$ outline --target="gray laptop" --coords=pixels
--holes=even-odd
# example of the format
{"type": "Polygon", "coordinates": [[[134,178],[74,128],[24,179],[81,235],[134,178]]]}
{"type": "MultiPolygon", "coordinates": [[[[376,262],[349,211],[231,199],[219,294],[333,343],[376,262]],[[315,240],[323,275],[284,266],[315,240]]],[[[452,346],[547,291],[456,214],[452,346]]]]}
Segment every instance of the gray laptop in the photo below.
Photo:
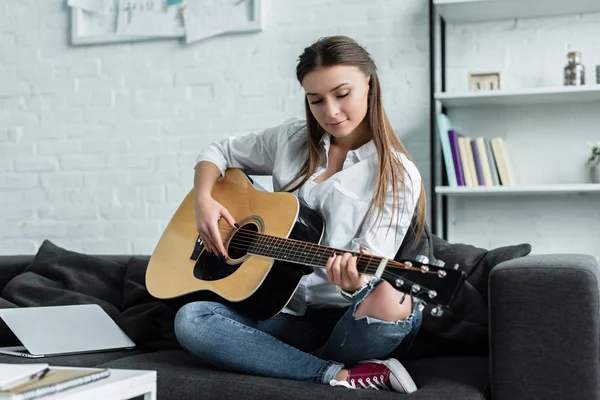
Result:
{"type": "Polygon", "coordinates": [[[100,306],[93,304],[80,305],[12,308],[8,309],[0,309],[0,317],[7,325],[21,342],[23,346],[0,347],[0,354],[6,354],[31,358],[71,354],[96,352],[109,350],[128,349],[135,347],[135,343],[127,336],[100,306]]]}

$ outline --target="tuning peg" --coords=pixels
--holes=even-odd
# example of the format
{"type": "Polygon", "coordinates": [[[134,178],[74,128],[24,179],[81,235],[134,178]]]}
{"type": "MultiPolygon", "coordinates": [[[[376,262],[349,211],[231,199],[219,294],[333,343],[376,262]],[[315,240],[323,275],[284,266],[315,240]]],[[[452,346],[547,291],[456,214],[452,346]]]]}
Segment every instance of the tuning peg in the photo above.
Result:
{"type": "Polygon", "coordinates": [[[434,298],[437,296],[437,292],[433,290],[429,290],[428,293],[429,298],[433,299],[434,298]]]}
{"type": "Polygon", "coordinates": [[[420,267],[421,272],[423,273],[427,273],[429,271],[429,267],[425,265],[424,265],[420,267]]]}
{"type": "Polygon", "coordinates": [[[439,278],[443,278],[447,276],[447,272],[443,270],[441,270],[437,271],[437,273],[439,278]]]}
{"type": "Polygon", "coordinates": [[[419,301],[416,306],[416,309],[421,312],[425,309],[425,304],[424,306],[423,302],[419,301]]]}
{"type": "Polygon", "coordinates": [[[455,264],[453,267],[454,270],[458,270],[459,268],[459,264],[455,264]]]}
{"type": "Polygon", "coordinates": [[[402,287],[404,285],[404,281],[401,279],[396,279],[395,283],[397,287],[402,287]]]}
{"type": "Polygon", "coordinates": [[[437,306],[437,307],[432,308],[431,313],[431,315],[435,317],[439,317],[443,315],[443,311],[441,307],[437,306]]]}
{"type": "Polygon", "coordinates": [[[441,260],[434,260],[431,264],[435,266],[442,267],[444,267],[445,266],[445,262],[441,260]]]}
{"type": "Polygon", "coordinates": [[[411,289],[412,292],[415,293],[419,292],[421,289],[421,287],[420,286],[415,284],[415,285],[412,286],[411,289]]]}
{"type": "Polygon", "coordinates": [[[418,255],[417,254],[416,259],[419,263],[425,264],[428,264],[429,262],[429,258],[424,255],[418,255]]]}

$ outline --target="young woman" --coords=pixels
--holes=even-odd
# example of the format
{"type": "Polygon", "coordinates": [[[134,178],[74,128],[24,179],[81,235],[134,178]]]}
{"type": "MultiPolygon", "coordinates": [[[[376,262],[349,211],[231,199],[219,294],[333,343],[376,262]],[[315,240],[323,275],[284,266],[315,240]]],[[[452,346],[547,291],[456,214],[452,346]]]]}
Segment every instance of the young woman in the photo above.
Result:
{"type": "MultiPolygon", "coordinates": [[[[195,214],[198,231],[208,251],[227,257],[216,221],[223,217],[232,227],[236,222],[226,209],[211,197],[212,188],[228,167],[240,168],[253,175],[272,175],[274,190],[292,192],[304,204],[320,213],[327,226],[321,244],[393,259],[408,229],[415,229],[417,238],[424,227],[425,199],[420,174],[392,129],[382,106],[380,85],[375,64],[365,49],[347,36],[321,38],[300,55],[296,71],[297,77],[305,92],[306,120],[288,120],[281,125],[261,132],[214,143],[199,154],[195,171],[195,214]]],[[[186,304],[177,312],[175,330],[178,340],[185,349],[217,367],[241,373],[309,381],[350,388],[371,388],[409,392],[416,391],[416,385],[399,361],[385,358],[401,344],[406,346],[418,331],[422,316],[409,296],[394,289],[389,283],[376,278],[370,280],[357,272],[356,257],[345,253],[330,256],[325,270],[319,269],[304,277],[285,310],[272,319],[261,321],[249,318],[219,303],[203,301],[186,304]]]]}

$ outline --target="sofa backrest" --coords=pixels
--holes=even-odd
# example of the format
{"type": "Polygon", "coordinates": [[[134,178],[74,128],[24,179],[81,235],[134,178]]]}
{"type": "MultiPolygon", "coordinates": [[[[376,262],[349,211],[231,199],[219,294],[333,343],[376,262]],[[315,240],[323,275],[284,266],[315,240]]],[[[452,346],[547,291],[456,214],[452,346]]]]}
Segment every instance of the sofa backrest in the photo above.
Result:
{"type": "MultiPolygon", "coordinates": [[[[33,261],[35,255],[0,255],[0,295],[8,282],[13,278],[24,271],[27,266],[33,261]]],[[[97,257],[126,265],[132,255],[97,255],[97,257]]]]}

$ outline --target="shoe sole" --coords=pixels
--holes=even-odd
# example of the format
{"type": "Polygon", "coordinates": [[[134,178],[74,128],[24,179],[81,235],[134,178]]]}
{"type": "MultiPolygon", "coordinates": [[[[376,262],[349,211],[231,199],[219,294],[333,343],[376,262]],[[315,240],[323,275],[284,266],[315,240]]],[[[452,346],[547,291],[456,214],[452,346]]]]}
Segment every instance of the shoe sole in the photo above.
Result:
{"type": "Polygon", "coordinates": [[[386,360],[367,360],[358,363],[371,363],[382,364],[386,366],[390,371],[393,376],[396,380],[398,385],[404,390],[404,393],[411,393],[417,390],[416,385],[410,375],[404,367],[398,360],[393,358],[386,360]]]}

